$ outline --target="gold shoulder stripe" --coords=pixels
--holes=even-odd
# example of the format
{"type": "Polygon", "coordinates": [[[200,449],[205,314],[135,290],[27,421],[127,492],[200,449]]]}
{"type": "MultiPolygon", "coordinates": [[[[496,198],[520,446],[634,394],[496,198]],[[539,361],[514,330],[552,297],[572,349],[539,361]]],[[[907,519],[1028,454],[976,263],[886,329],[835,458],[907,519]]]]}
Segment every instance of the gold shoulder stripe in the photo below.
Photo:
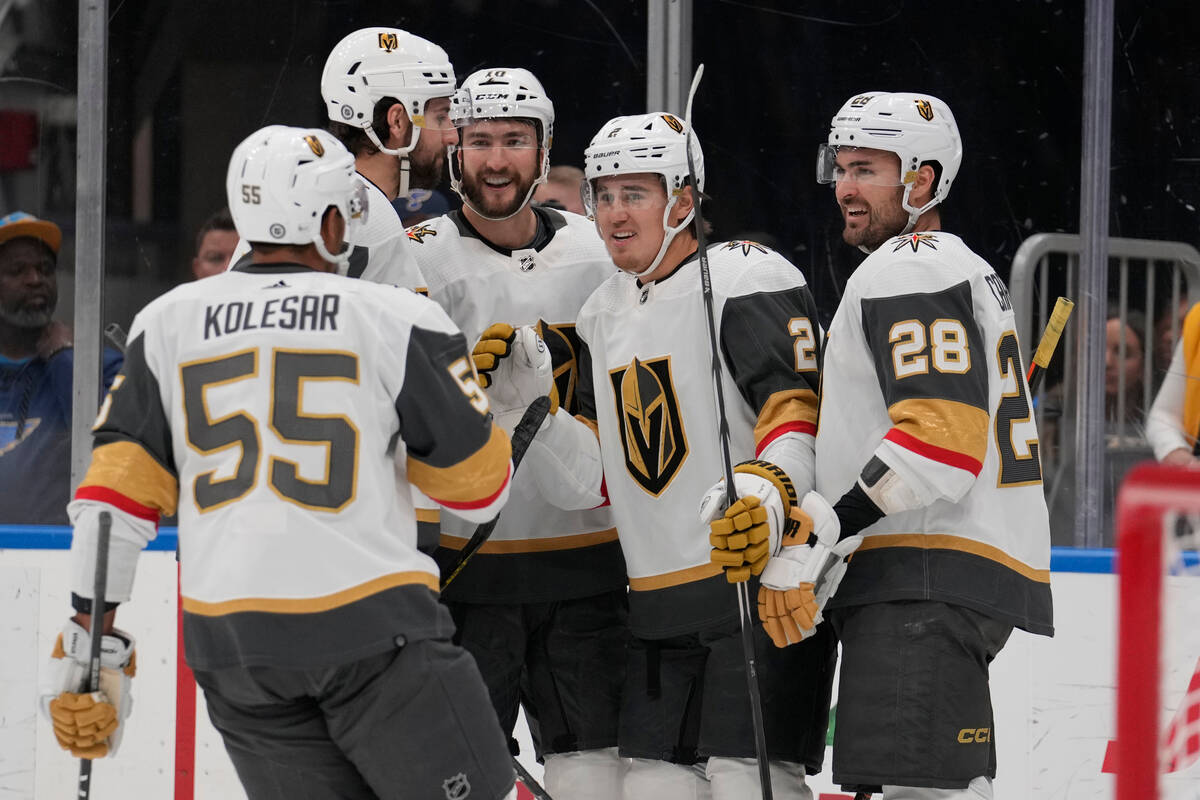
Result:
{"type": "Polygon", "coordinates": [[[582,423],[592,430],[593,434],[599,439],[598,422],[578,414],[573,417],[582,423]]]}
{"type": "Polygon", "coordinates": [[[502,489],[508,476],[508,466],[511,455],[511,444],[505,432],[493,423],[489,439],[483,446],[462,461],[447,467],[435,467],[410,457],[407,461],[408,479],[429,497],[442,505],[463,507],[476,505],[492,497],[502,489]]]}
{"type": "Polygon", "coordinates": [[[881,534],[867,536],[856,552],[902,547],[916,548],[927,550],[952,550],[978,556],[1000,564],[1028,579],[1040,583],[1050,583],[1050,571],[1046,569],[1038,569],[1021,562],[998,548],[968,538],[944,534],[881,534]]]}
{"type": "Polygon", "coordinates": [[[638,578],[629,577],[629,588],[634,591],[648,591],[668,588],[686,583],[694,582],[721,575],[724,567],[710,563],[653,576],[638,578]]]}
{"type": "Polygon", "coordinates": [[[96,487],[112,490],[145,507],[158,510],[162,516],[172,516],[176,511],[178,499],[178,482],[176,477],[163,467],[141,446],[131,441],[118,441],[96,447],[93,451],[90,465],[79,488],[96,487]]]}
{"type": "MultiPolygon", "coordinates": [[[[605,530],[588,533],[531,539],[511,540],[488,540],[479,549],[478,553],[509,554],[555,551],[584,548],[616,541],[618,537],[615,527],[605,530]]],[[[462,550],[468,542],[467,538],[441,534],[439,544],[445,549],[462,550]]]]}
{"type": "Polygon", "coordinates": [[[776,392],[770,395],[760,410],[754,429],[756,448],[767,437],[782,426],[791,423],[809,423],[815,427],[817,416],[817,396],[811,389],[797,389],[776,392]]]}
{"type": "Polygon", "coordinates": [[[899,430],[924,443],[961,454],[982,463],[986,455],[988,442],[988,413],[982,409],[961,402],[941,399],[923,398],[898,401],[889,408],[889,415],[899,430]]]}
{"type": "Polygon", "coordinates": [[[383,591],[403,585],[422,585],[437,593],[439,584],[437,576],[423,571],[408,571],[389,574],[341,591],[319,597],[307,598],[244,598],[212,603],[184,596],[182,602],[184,611],[202,616],[219,616],[242,612],[261,612],[281,614],[319,613],[348,605],[383,591]]]}
{"type": "Polygon", "coordinates": [[[440,509],[422,508],[418,506],[415,510],[415,515],[417,522],[424,523],[440,523],[440,509]]]}

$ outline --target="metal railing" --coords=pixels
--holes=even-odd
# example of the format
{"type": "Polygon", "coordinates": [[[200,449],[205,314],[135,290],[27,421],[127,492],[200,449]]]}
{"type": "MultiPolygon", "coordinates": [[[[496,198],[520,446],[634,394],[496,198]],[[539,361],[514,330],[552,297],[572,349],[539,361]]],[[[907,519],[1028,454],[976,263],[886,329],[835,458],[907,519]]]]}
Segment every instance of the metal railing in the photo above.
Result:
{"type": "MultiPolygon", "coordinates": [[[[1182,322],[1181,301],[1200,302],[1200,250],[1181,242],[1112,238],[1108,240],[1109,265],[1108,293],[1124,331],[1131,311],[1143,313],[1147,322],[1141,344],[1142,363],[1140,392],[1129,392],[1124,369],[1118,371],[1117,395],[1097,427],[1104,434],[1084,452],[1097,474],[1103,474],[1110,455],[1116,468],[1149,452],[1143,441],[1141,421],[1132,412],[1148,412],[1158,381],[1155,372],[1156,321],[1169,318],[1172,347],[1182,322]],[[1160,293],[1165,283],[1166,303],[1160,293]]],[[[1013,260],[1010,283],[1020,339],[1026,348],[1034,347],[1058,294],[1077,297],[1081,287],[1079,271],[1083,242],[1078,234],[1035,234],[1022,244],[1013,260]]],[[[1052,514],[1069,479],[1067,470],[1076,459],[1072,444],[1084,436],[1084,426],[1090,421],[1077,418],[1075,400],[1080,391],[1104,392],[1104,386],[1080,387],[1076,361],[1078,325],[1069,325],[1060,350],[1063,374],[1058,386],[1044,384],[1035,397],[1037,428],[1042,435],[1045,487],[1052,514]],[[1047,422],[1053,403],[1060,404],[1061,417],[1047,422]]],[[[1126,336],[1121,336],[1118,345],[1118,361],[1123,364],[1128,353],[1126,336]]],[[[1075,541],[1080,546],[1096,542],[1075,541]]],[[[1115,493],[1104,500],[1108,505],[1115,493]]]]}

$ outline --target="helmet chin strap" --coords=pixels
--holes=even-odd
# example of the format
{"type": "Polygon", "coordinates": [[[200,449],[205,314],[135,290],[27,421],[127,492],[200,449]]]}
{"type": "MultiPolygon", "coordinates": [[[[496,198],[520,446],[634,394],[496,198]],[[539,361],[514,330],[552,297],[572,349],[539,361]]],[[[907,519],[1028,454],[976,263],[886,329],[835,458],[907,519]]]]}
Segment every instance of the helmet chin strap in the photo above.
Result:
{"type": "Polygon", "coordinates": [[[352,249],[349,242],[345,242],[341,250],[336,254],[331,253],[326,246],[319,231],[313,242],[320,256],[327,262],[334,265],[340,273],[348,269],[349,261],[349,254],[352,249]]]}
{"type": "Polygon", "coordinates": [[[645,277],[655,271],[661,263],[668,248],[676,235],[686,227],[694,218],[694,210],[687,215],[678,225],[673,227],[668,225],[669,215],[678,197],[673,197],[664,210],[663,222],[664,232],[664,238],[659,251],[652,263],[643,271],[630,273],[639,278],[645,277]]]}
{"type": "Polygon", "coordinates": [[[369,139],[381,152],[398,158],[400,163],[400,179],[397,197],[404,197],[408,196],[410,181],[410,160],[409,155],[416,146],[419,139],[421,129],[413,124],[411,141],[407,146],[400,148],[389,148],[384,146],[372,126],[368,126],[363,129],[369,139]]]}

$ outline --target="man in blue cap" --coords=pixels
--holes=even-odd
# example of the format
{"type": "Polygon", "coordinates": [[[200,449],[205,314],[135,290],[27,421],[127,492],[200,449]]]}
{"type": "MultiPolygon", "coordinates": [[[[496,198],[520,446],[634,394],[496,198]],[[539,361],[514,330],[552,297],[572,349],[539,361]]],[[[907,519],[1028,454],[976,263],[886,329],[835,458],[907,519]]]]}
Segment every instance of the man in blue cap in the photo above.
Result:
{"type": "MultiPolygon", "coordinates": [[[[57,302],[56,263],[62,240],[61,230],[53,223],[19,211],[0,217],[0,486],[0,524],[67,524],[66,504],[69,499],[73,364],[72,331],[53,317],[57,302]]],[[[105,392],[122,365],[121,355],[112,349],[104,350],[103,388],[105,392]]]]}

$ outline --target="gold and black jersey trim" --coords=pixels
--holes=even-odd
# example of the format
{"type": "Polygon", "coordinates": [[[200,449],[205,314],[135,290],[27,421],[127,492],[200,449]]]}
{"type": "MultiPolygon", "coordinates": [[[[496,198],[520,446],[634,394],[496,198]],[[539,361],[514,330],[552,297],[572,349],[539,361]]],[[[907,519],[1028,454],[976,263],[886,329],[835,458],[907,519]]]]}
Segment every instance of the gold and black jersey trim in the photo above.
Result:
{"type": "Polygon", "coordinates": [[[817,416],[817,394],[811,388],[780,390],[769,396],[760,411],[754,429],[757,456],[773,441],[786,433],[797,433],[815,435],[817,416]]]}
{"type": "MultiPolygon", "coordinates": [[[[605,530],[560,536],[507,540],[488,540],[476,552],[500,554],[532,553],[583,548],[617,541],[617,532],[614,527],[605,530]]],[[[442,533],[439,542],[441,547],[454,550],[462,550],[466,545],[469,539],[442,533]]]]}
{"type": "Polygon", "coordinates": [[[493,424],[491,434],[485,445],[461,461],[446,467],[437,467],[409,456],[407,477],[418,488],[441,505],[453,509],[467,509],[484,507],[493,502],[508,482],[511,444],[503,430],[493,424]]]}
{"type": "Polygon", "coordinates": [[[922,456],[978,475],[988,450],[989,415],[983,409],[956,401],[932,398],[902,400],[889,407],[889,415],[895,425],[885,438],[922,456]]]}
{"type": "Polygon", "coordinates": [[[107,502],[135,516],[157,523],[159,516],[170,516],[175,513],[178,500],[178,482],[176,476],[169,472],[138,443],[131,441],[114,441],[97,446],[93,451],[91,464],[75,495],[77,499],[88,499],[107,502]]]}
{"type": "Polygon", "coordinates": [[[434,591],[438,591],[438,579],[436,575],[422,571],[407,571],[381,576],[372,580],[334,593],[312,598],[244,598],[215,602],[202,601],[185,596],[181,599],[184,612],[207,617],[216,617],[244,612],[262,612],[274,614],[309,614],[327,611],[351,604],[394,587],[414,584],[424,586],[434,591]]]}

